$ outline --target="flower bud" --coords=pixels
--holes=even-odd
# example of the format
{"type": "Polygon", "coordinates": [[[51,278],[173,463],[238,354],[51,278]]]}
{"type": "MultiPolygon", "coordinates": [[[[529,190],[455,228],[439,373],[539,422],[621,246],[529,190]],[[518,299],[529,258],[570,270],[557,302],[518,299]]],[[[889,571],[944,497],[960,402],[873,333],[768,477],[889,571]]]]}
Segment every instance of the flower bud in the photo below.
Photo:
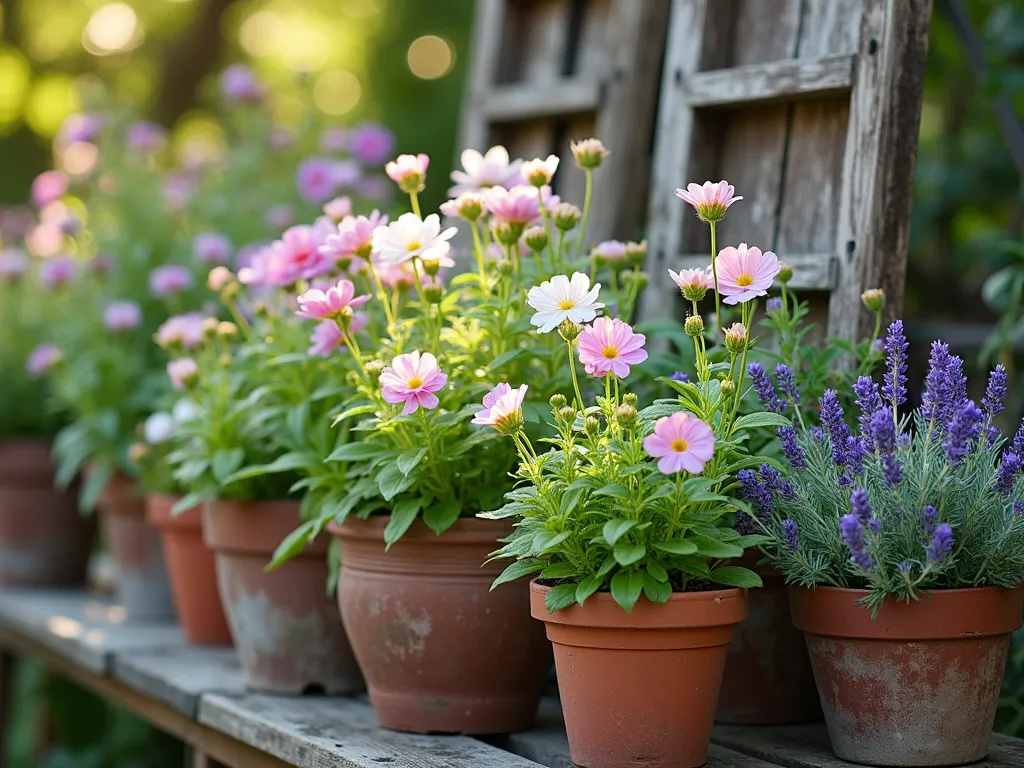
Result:
{"type": "Polygon", "coordinates": [[[219,293],[235,281],[235,276],[226,266],[217,266],[210,271],[208,278],[208,286],[214,293],[219,293]]]}
{"type": "Polygon", "coordinates": [[[645,261],[647,253],[647,242],[646,239],[639,242],[626,242],[626,258],[629,263],[635,266],[641,266],[645,261]]]}
{"type": "Polygon", "coordinates": [[[567,403],[567,398],[563,395],[558,393],[551,396],[549,403],[553,410],[557,411],[565,407],[567,403]]]}
{"type": "Polygon", "coordinates": [[[632,405],[624,403],[616,410],[615,417],[618,424],[624,429],[631,429],[636,426],[638,416],[636,408],[632,405]]]}
{"type": "Polygon", "coordinates": [[[734,381],[730,379],[725,379],[720,382],[721,391],[726,397],[730,396],[734,394],[736,390],[736,385],[734,381]]]}
{"type": "Polygon", "coordinates": [[[253,306],[253,311],[256,317],[265,318],[269,316],[270,312],[268,304],[263,301],[256,301],[253,306]]]}
{"type": "Polygon", "coordinates": [[[787,284],[793,277],[793,267],[789,264],[783,262],[780,266],[780,270],[776,277],[776,280],[783,285],[787,284]]]}
{"type": "Polygon", "coordinates": [[[621,275],[626,284],[632,284],[637,291],[641,290],[649,284],[649,277],[647,272],[628,270],[621,275]]]}
{"type": "Polygon", "coordinates": [[[881,311],[885,305],[885,295],[883,290],[875,288],[867,290],[861,294],[861,298],[864,305],[867,309],[873,312],[881,311]]]}
{"type": "Polygon", "coordinates": [[[483,214],[484,200],[483,195],[478,193],[464,193],[454,200],[458,216],[469,221],[476,221],[483,214]]]}
{"type": "Polygon", "coordinates": [[[767,313],[771,314],[783,311],[783,303],[781,297],[772,297],[767,300],[765,309],[767,313]]]}
{"type": "Polygon", "coordinates": [[[579,336],[583,329],[578,325],[570,320],[566,319],[559,326],[559,333],[564,340],[568,342],[572,342],[579,336]]]}
{"type": "Polygon", "coordinates": [[[511,277],[514,273],[514,266],[509,260],[503,260],[498,263],[497,267],[499,275],[503,277],[511,277]]]}
{"type": "Polygon", "coordinates": [[[526,244],[531,251],[538,252],[544,251],[548,244],[548,237],[547,232],[543,226],[534,226],[529,228],[524,232],[524,236],[526,244]]]}
{"type": "Polygon", "coordinates": [[[145,443],[139,442],[135,442],[130,445],[127,452],[127,455],[130,461],[137,464],[148,458],[150,452],[149,448],[145,443]]]}
{"type": "Polygon", "coordinates": [[[370,378],[378,378],[384,369],[384,362],[377,360],[371,360],[366,362],[364,366],[366,373],[370,378]]]}
{"type": "Polygon", "coordinates": [[[205,317],[201,323],[201,330],[205,338],[210,339],[214,338],[217,334],[218,330],[218,320],[213,317],[205,317]]]}
{"type": "Polygon", "coordinates": [[[511,222],[498,219],[495,219],[492,225],[492,232],[496,240],[504,246],[511,246],[517,243],[523,232],[525,225],[521,222],[511,222]]]}
{"type": "Polygon", "coordinates": [[[728,329],[722,328],[725,335],[725,344],[728,351],[734,354],[742,353],[747,348],[747,329],[740,323],[735,323],[728,329]]]}
{"type": "Polygon", "coordinates": [[[224,339],[231,339],[238,335],[238,327],[234,322],[224,321],[217,324],[217,335],[224,339]]]}
{"type": "Polygon", "coordinates": [[[227,368],[231,363],[232,359],[230,353],[224,352],[219,356],[218,361],[222,367],[227,368]]]}
{"type": "Polygon", "coordinates": [[[420,263],[425,274],[431,277],[436,276],[440,270],[440,261],[437,259],[431,259],[423,260],[421,259],[420,263]]]}
{"type": "Polygon", "coordinates": [[[593,438],[600,432],[601,426],[599,419],[594,416],[587,416],[584,421],[584,430],[588,436],[593,438]]]}
{"type": "Polygon", "coordinates": [[[553,220],[555,225],[560,231],[567,232],[575,228],[580,220],[581,212],[579,208],[571,203],[558,203],[553,212],[553,220]]]}
{"type": "Polygon", "coordinates": [[[634,393],[625,393],[622,398],[623,403],[636,407],[638,400],[638,396],[634,393]]]}
{"type": "Polygon", "coordinates": [[[581,169],[590,170],[598,168],[610,153],[599,139],[591,138],[576,142],[570,142],[570,149],[577,164],[581,169]]]}
{"type": "Polygon", "coordinates": [[[574,407],[566,406],[560,409],[558,413],[560,418],[570,424],[574,423],[577,413],[574,407]]]}
{"type": "Polygon", "coordinates": [[[442,285],[436,284],[432,284],[424,287],[424,296],[427,301],[432,304],[440,304],[444,296],[444,289],[442,285]]]}
{"type": "Polygon", "coordinates": [[[685,333],[692,338],[696,338],[702,335],[704,331],[704,323],[702,317],[699,315],[692,315],[687,317],[684,325],[685,333]]]}

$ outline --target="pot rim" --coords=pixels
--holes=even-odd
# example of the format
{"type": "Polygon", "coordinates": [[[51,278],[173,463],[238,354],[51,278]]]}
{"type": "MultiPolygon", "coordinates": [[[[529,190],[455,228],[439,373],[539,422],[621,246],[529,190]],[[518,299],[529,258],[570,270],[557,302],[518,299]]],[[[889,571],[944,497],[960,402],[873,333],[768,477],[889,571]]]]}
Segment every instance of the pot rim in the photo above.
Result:
{"type": "MultiPolygon", "coordinates": [[[[204,543],[217,553],[266,556],[268,561],[283,540],[301,524],[300,511],[301,503],[298,499],[241,501],[222,499],[213,499],[202,505],[204,543]]],[[[295,559],[310,557],[320,558],[327,554],[329,543],[326,537],[319,536],[296,555],[295,559]]]]}
{"type": "Polygon", "coordinates": [[[197,505],[185,510],[176,516],[171,511],[172,507],[181,499],[181,495],[153,491],[146,493],[146,519],[149,524],[158,528],[185,528],[195,530],[201,529],[202,521],[202,505],[197,505]]]}
{"type": "Polygon", "coordinates": [[[1017,587],[1011,589],[993,586],[924,591],[917,601],[899,602],[893,597],[887,597],[873,620],[868,609],[858,604],[858,600],[870,594],[869,590],[822,586],[810,588],[790,584],[789,591],[792,619],[795,627],[806,633],[829,637],[884,640],[965,640],[1011,633],[1020,628],[1024,619],[1024,589],[1017,587]]]}
{"type": "MultiPolygon", "coordinates": [[[[513,528],[509,522],[502,520],[494,520],[472,517],[459,517],[453,525],[442,534],[437,534],[424,523],[420,516],[413,523],[394,546],[404,542],[423,543],[443,539],[448,543],[479,543],[494,544],[496,549],[500,546],[496,540],[496,534],[512,533],[513,528]]],[[[383,542],[383,531],[392,516],[382,514],[361,518],[349,515],[341,526],[332,520],[325,529],[336,537],[343,539],[379,541],[383,542]]]]}
{"type": "Polygon", "coordinates": [[[598,592],[590,596],[582,607],[575,603],[552,614],[548,612],[544,604],[545,597],[550,588],[532,580],[530,584],[531,612],[534,617],[548,624],[561,624],[578,627],[621,629],[668,629],[701,628],[734,625],[747,617],[747,590],[738,587],[698,592],[674,592],[665,604],[650,603],[643,595],[628,615],[614,600],[610,593],[598,592]]]}

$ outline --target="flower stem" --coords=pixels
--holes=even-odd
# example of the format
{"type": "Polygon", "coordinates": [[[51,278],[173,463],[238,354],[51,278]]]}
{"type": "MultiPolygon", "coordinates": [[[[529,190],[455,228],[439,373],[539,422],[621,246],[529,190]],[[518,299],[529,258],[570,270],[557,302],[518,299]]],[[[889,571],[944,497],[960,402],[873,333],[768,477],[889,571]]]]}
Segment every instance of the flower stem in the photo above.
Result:
{"type": "Polygon", "coordinates": [[[582,255],[584,245],[586,230],[592,195],[593,181],[593,169],[585,169],[586,178],[584,204],[577,248],[576,259],[579,260],[582,255]]]}
{"type": "Polygon", "coordinates": [[[364,365],[362,361],[362,357],[360,349],[355,339],[354,335],[350,334],[347,328],[339,321],[335,321],[338,327],[352,356],[360,370],[364,378],[369,382],[369,378],[364,365]]]}
{"type": "Polygon", "coordinates": [[[582,414],[584,411],[583,399],[580,391],[575,364],[575,356],[573,350],[572,342],[566,339],[569,359],[569,363],[577,404],[578,411],[582,414]]]}
{"type": "Polygon", "coordinates": [[[717,278],[716,256],[717,252],[716,247],[716,221],[709,222],[711,239],[711,263],[714,283],[716,312],[715,327],[723,326],[723,322],[721,314],[721,308],[718,277],[717,278]]]}
{"type": "MultiPolygon", "coordinates": [[[[552,266],[554,262],[552,238],[551,233],[550,216],[545,205],[542,188],[538,186],[537,191],[546,234],[548,239],[546,247],[549,256],[552,260],[552,266]]],[[[539,277],[543,276],[542,272],[539,277]]]]}
{"type": "Polygon", "coordinates": [[[485,266],[483,245],[482,244],[476,221],[471,221],[470,224],[474,242],[474,249],[478,265],[481,290],[486,294],[488,294],[487,278],[485,266]]]}
{"type": "Polygon", "coordinates": [[[418,200],[418,195],[414,190],[408,194],[410,194],[410,199],[412,210],[418,218],[422,219],[422,217],[418,200]]]}
{"type": "Polygon", "coordinates": [[[389,330],[395,325],[395,317],[389,300],[386,291],[373,263],[372,256],[367,259],[368,267],[374,283],[378,296],[379,301],[383,304],[389,330]]]}
{"type": "Polygon", "coordinates": [[[424,292],[418,268],[418,264],[414,261],[412,270],[414,277],[414,282],[423,311],[424,316],[428,329],[427,334],[429,338],[433,338],[435,334],[433,328],[434,325],[429,302],[427,302],[424,292]]]}

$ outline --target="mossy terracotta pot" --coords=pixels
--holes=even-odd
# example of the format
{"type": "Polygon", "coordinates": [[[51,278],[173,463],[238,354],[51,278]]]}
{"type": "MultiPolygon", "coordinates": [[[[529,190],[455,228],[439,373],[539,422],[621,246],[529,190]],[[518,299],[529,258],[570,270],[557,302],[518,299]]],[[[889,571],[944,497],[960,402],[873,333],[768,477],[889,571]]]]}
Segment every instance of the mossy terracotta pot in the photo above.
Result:
{"type": "Polygon", "coordinates": [[[65,492],[54,489],[54,472],[49,443],[41,440],[0,440],[0,585],[27,587],[82,585],[86,580],[88,563],[94,539],[95,521],[79,513],[74,486],[65,492]]]}
{"type": "Polygon", "coordinates": [[[175,612],[158,531],[147,523],[145,501],[135,480],[119,471],[113,475],[101,492],[96,504],[105,540],[117,565],[117,599],[124,608],[130,621],[153,622],[174,621],[175,612]]]}
{"type": "Polygon", "coordinates": [[[595,593],[581,606],[576,604],[551,614],[543,604],[548,588],[535,582],[531,584],[532,616],[544,622],[554,650],[559,689],[572,760],[581,768],[696,768],[706,761],[721,682],[734,627],[746,617],[746,591],[738,589],[673,594],[666,604],[652,604],[642,597],[628,615],[608,593],[595,593]]]}
{"type": "Polygon", "coordinates": [[[957,766],[978,761],[986,757],[1012,632],[1022,626],[1022,593],[1020,589],[983,588],[933,591],[908,604],[886,599],[875,618],[857,601],[867,596],[867,591],[824,587],[813,589],[790,587],[790,600],[794,624],[804,632],[833,750],[843,760],[875,766],[957,766]]]}
{"type": "Polygon", "coordinates": [[[490,591],[491,585],[507,563],[482,564],[500,545],[496,541],[512,531],[507,522],[462,517],[440,537],[419,520],[386,552],[383,536],[388,516],[373,516],[365,520],[350,517],[343,525],[329,527],[341,544],[341,570],[338,594],[342,617],[367,682],[370,699],[381,726],[408,732],[487,734],[523,730],[532,726],[551,663],[551,651],[542,627],[531,619],[528,582],[510,582],[490,591]]]}
{"type": "Polygon", "coordinates": [[[195,507],[176,515],[172,515],[172,509],[179,497],[165,494],[151,493],[146,496],[147,521],[159,531],[176,612],[187,640],[194,644],[217,645],[230,645],[232,639],[218,591],[214,554],[203,542],[201,508],[195,507]]]}
{"type": "Polygon", "coordinates": [[[329,540],[323,536],[278,569],[265,570],[277,546],[299,523],[299,502],[283,501],[238,502],[221,500],[205,504],[203,511],[204,541],[215,553],[219,591],[247,685],[254,690],[294,694],[316,691],[334,695],[363,691],[363,682],[341,623],[336,602],[327,592],[328,575],[327,552],[329,540]]]}
{"type": "Polygon", "coordinates": [[[715,721],[730,724],[759,725],[782,725],[821,721],[822,713],[803,635],[793,625],[790,613],[788,590],[781,572],[769,564],[759,565],[761,554],[753,550],[734,564],[755,570],[762,577],[763,587],[748,591],[747,618],[736,627],[728,653],[715,721]]]}

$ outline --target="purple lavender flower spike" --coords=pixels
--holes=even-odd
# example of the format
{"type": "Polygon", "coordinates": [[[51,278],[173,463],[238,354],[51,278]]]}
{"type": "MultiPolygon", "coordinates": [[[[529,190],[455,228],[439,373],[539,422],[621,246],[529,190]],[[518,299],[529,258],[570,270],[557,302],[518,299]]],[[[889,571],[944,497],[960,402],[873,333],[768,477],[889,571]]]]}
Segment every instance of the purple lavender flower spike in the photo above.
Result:
{"type": "Polygon", "coordinates": [[[927,558],[930,565],[941,565],[950,553],[955,542],[951,526],[945,523],[938,525],[930,542],[927,548],[927,558]]]}
{"type": "Polygon", "coordinates": [[[774,386],[759,362],[748,363],[747,371],[752,380],[753,387],[763,405],[770,411],[780,413],[786,408],[786,402],[778,397],[774,386]]]}
{"type": "Polygon", "coordinates": [[[888,402],[895,408],[904,403],[907,399],[906,380],[908,343],[905,338],[902,321],[896,320],[888,328],[885,343],[885,350],[887,362],[887,370],[882,393],[888,402]]]}
{"type": "Polygon", "coordinates": [[[776,366],[775,376],[781,391],[788,402],[795,405],[800,402],[800,393],[792,370],[784,364],[781,363],[776,366]]]}
{"type": "Polygon", "coordinates": [[[898,566],[899,572],[903,575],[909,575],[911,568],[911,563],[907,560],[903,560],[898,566]]]}
{"type": "Polygon", "coordinates": [[[756,473],[749,469],[744,469],[737,474],[740,484],[740,496],[755,506],[759,518],[765,520],[771,517],[774,506],[774,502],[771,492],[759,479],[756,473]]]}
{"type": "Polygon", "coordinates": [[[867,439],[869,451],[875,449],[872,433],[870,427],[870,421],[874,413],[883,407],[878,385],[869,376],[860,376],[853,385],[853,389],[857,396],[856,403],[860,411],[859,421],[862,435],[867,439]]]}
{"type": "Polygon", "coordinates": [[[1000,494],[1007,496],[1011,495],[1016,485],[1016,481],[1024,467],[1024,459],[1011,450],[1004,452],[996,472],[995,487],[1000,494]]]}
{"type": "Polygon", "coordinates": [[[873,516],[873,512],[866,489],[861,488],[854,490],[850,497],[851,508],[863,525],[867,525],[870,520],[873,516]]]}
{"type": "Polygon", "coordinates": [[[957,464],[968,454],[980,435],[984,416],[982,412],[971,400],[967,400],[958,409],[950,420],[946,436],[943,442],[943,447],[947,457],[951,464],[957,464]]]}
{"type": "Polygon", "coordinates": [[[789,550],[795,552],[798,547],[798,527],[796,522],[791,519],[787,519],[782,523],[783,537],[785,542],[789,550]]]}
{"type": "Polygon", "coordinates": [[[948,344],[937,341],[932,343],[932,349],[929,361],[929,372],[925,379],[926,389],[922,399],[921,413],[925,420],[932,422],[934,434],[938,437],[947,429],[966,399],[966,377],[963,372],[963,363],[962,359],[949,353],[948,344]]]}
{"type": "Polygon", "coordinates": [[[794,484],[788,480],[782,480],[779,484],[778,495],[779,493],[780,498],[787,500],[793,500],[796,496],[796,490],[794,484]]]}
{"type": "Polygon", "coordinates": [[[887,453],[882,456],[883,474],[887,487],[894,488],[900,484],[902,480],[902,469],[897,456],[893,453],[887,453]]]}
{"type": "Polygon", "coordinates": [[[847,465],[854,477],[858,477],[863,474],[863,461],[868,454],[868,448],[865,439],[860,437],[850,436],[846,440],[846,453],[847,465]]]}
{"type": "Polygon", "coordinates": [[[1024,500],[1017,500],[1013,502],[1012,508],[1013,514],[1018,515],[1024,515],[1024,500]]]}
{"type": "Polygon", "coordinates": [[[681,383],[689,382],[689,377],[688,373],[681,371],[676,371],[670,375],[671,380],[681,383]]]}
{"type": "Polygon", "coordinates": [[[990,418],[1004,410],[1007,391],[1007,375],[1004,366],[999,364],[991,371],[982,405],[983,409],[990,418]]]}
{"type": "Polygon", "coordinates": [[[902,433],[897,436],[897,445],[900,450],[908,450],[911,446],[912,439],[910,433],[902,433]]]}
{"type": "Polygon", "coordinates": [[[762,463],[759,469],[760,476],[766,489],[770,491],[774,491],[778,489],[781,481],[781,472],[768,463],[762,463]]]}
{"type": "Polygon", "coordinates": [[[1013,439],[1011,449],[1015,453],[1020,456],[1024,456],[1024,420],[1022,420],[1021,424],[1013,439]]]}
{"type": "Polygon", "coordinates": [[[793,469],[803,469],[807,467],[806,455],[804,450],[797,440],[795,432],[792,427],[779,427],[777,430],[783,452],[793,469]]]}
{"type": "Polygon", "coordinates": [[[869,416],[866,432],[875,449],[882,454],[895,452],[896,446],[896,433],[891,410],[881,407],[869,416]]]}
{"type": "Polygon", "coordinates": [[[744,511],[740,510],[736,514],[735,522],[733,527],[735,531],[742,535],[750,535],[760,533],[759,527],[755,524],[751,516],[744,511]]]}
{"type": "Polygon", "coordinates": [[[874,570],[876,561],[868,554],[864,534],[864,528],[859,517],[855,512],[841,517],[840,522],[840,529],[841,535],[851,554],[851,560],[862,569],[869,572],[874,570]]]}
{"type": "Polygon", "coordinates": [[[853,479],[848,476],[844,474],[839,474],[837,481],[839,488],[847,488],[853,486],[853,479]]]}
{"type": "Polygon", "coordinates": [[[819,401],[821,407],[820,416],[823,426],[828,433],[831,442],[833,462],[838,466],[846,464],[846,440],[849,435],[849,430],[844,420],[844,412],[839,403],[838,396],[835,390],[829,389],[824,392],[819,401]]]}
{"type": "Polygon", "coordinates": [[[921,517],[925,535],[930,537],[934,533],[936,526],[936,521],[937,515],[935,507],[932,505],[927,505],[922,509],[921,517]]]}
{"type": "Polygon", "coordinates": [[[808,432],[811,438],[815,441],[819,443],[823,443],[825,438],[824,430],[820,427],[816,426],[813,426],[809,428],[808,432]]]}

